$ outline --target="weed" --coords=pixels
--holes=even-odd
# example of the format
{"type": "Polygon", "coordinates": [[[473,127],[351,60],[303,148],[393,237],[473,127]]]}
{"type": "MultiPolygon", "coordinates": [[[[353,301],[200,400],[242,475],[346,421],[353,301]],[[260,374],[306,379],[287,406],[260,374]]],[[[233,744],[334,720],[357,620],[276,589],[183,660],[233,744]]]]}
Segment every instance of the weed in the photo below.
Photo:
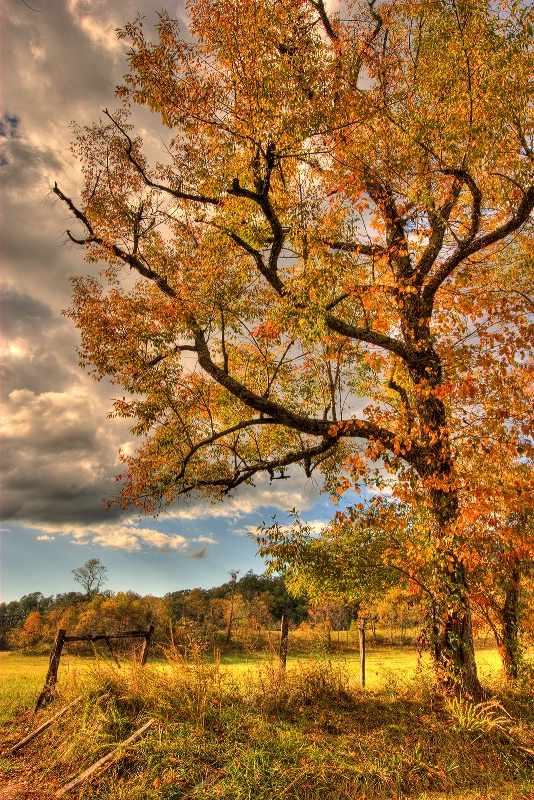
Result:
{"type": "Polygon", "coordinates": [[[461,697],[454,697],[445,699],[445,707],[453,722],[453,728],[456,732],[482,735],[488,733],[499,732],[509,736],[509,731],[512,720],[510,715],[496,699],[477,703],[461,697]]]}

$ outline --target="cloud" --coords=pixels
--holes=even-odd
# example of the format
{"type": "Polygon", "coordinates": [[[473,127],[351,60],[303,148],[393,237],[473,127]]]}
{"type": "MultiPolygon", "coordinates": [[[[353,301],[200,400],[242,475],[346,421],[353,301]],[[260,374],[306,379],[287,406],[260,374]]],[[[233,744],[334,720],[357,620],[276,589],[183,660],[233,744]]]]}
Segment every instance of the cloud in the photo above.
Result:
{"type": "Polygon", "coordinates": [[[140,551],[144,549],[154,549],[162,552],[181,551],[186,552],[190,541],[179,534],[170,535],[141,524],[136,520],[127,520],[119,523],[83,524],[70,524],[66,522],[61,524],[46,523],[38,525],[38,529],[48,531],[43,535],[39,535],[37,539],[46,541],[54,539],[56,535],[70,537],[71,544],[84,545],[94,545],[131,551],[140,551]]]}
{"type": "MultiPolygon", "coordinates": [[[[2,275],[4,284],[2,319],[5,348],[2,389],[4,393],[3,434],[3,517],[53,535],[65,535],[78,545],[89,543],[132,550],[154,548],[162,552],[186,550],[187,542],[181,537],[169,537],[124,517],[116,507],[107,513],[102,499],[115,496],[118,448],[133,449],[126,421],[105,419],[115,392],[107,382],[93,382],[78,368],[76,352],[79,336],[71,322],[60,313],[71,301],[70,275],[97,273],[102,266],[85,264],[82,249],[66,244],[64,230],[72,221],[64,206],[50,197],[50,189],[56,179],[68,195],[78,199],[82,182],[81,168],[70,151],[71,119],[83,125],[97,120],[102,108],[115,104],[115,88],[127,70],[123,44],[117,41],[113,30],[138,16],[138,0],[59,0],[41,5],[43,13],[37,15],[18,0],[3,0],[3,55],[10,68],[3,77],[4,141],[7,164],[2,167],[3,203],[2,275]]],[[[270,482],[267,476],[258,477],[255,488],[246,486],[214,506],[197,497],[168,509],[180,520],[212,520],[215,533],[219,520],[240,522],[248,514],[264,513],[268,509],[311,509],[321,485],[306,478],[302,470],[291,468],[291,480],[270,482]]],[[[132,110],[134,125],[145,132],[148,151],[159,150],[170,133],[158,127],[157,117],[136,106],[132,110]]],[[[144,28],[149,32],[161,7],[161,0],[143,0],[144,28]]],[[[184,20],[184,3],[172,2],[168,11],[184,20]]],[[[216,544],[216,539],[206,536],[195,539],[200,544],[216,544]]],[[[195,558],[205,557],[206,547],[195,551],[195,558]]]]}
{"type": "MultiPolygon", "coordinates": [[[[4,464],[4,520],[15,520],[29,525],[42,524],[83,523],[88,525],[118,518],[123,513],[113,506],[109,512],[105,511],[103,499],[112,499],[117,491],[115,476],[120,470],[116,455],[121,447],[132,448],[126,421],[107,420],[101,398],[76,386],[60,392],[35,392],[29,389],[14,389],[6,398],[1,426],[4,438],[3,458],[4,464]]],[[[261,513],[273,508],[285,511],[296,507],[301,513],[313,507],[317,498],[318,484],[307,479],[302,469],[293,468],[290,480],[279,483],[270,483],[268,476],[258,476],[255,487],[241,487],[234,495],[215,505],[209,504],[202,498],[190,498],[169,508],[170,516],[180,520],[213,519],[215,527],[218,519],[238,520],[252,513],[261,513]]],[[[198,541],[216,542],[205,538],[198,541]]]]}
{"type": "Polygon", "coordinates": [[[35,393],[28,389],[19,389],[10,393],[5,403],[1,428],[3,436],[3,510],[4,520],[14,520],[31,525],[103,521],[120,515],[117,508],[106,514],[103,502],[104,497],[112,498],[116,487],[114,476],[117,470],[117,452],[121,442],[119,425],[113,432],[103,417],[102,409],[97,401],[76,391],[35,393]]]}
{"type": "Polygon", "coordinates": [[[254,480],[255,486],[240,486],[233,495],[225,496],[223,500],[208,504],[204,498],[192,496],[181,500],[169,509],[170,516],[179,520],[188,520],[213,519],[215,523],[219,518],[240,520],[244,516],[274,508],[286,511],[295,508],[301,512],[312,508],[315,504],[322,485],[322,477],[308,479],[303,469],[297,466],[292,466],[288,480],[281,482],[271,482],[268,475],[260,474],[254,480]]]}
{"type": "MultiPolygon", "coordinates": [[[[82,249],[65,244],[65,228],[72,222],[64,205],[54,200],[46,202],[55,179],[71,197],[78,198],[82,183],[81,168],[70,151],[72,119],[83,125],[97,120],[102,108],[115,104],[115,88],[127,70],[123,43],[118,42],[113,30],[138,16],[137,0],[54,0],[37,15],[18,0],[5,0],[2,5],[3,56],[10,67],[3,76],[3,113],[0,132],[5,153],[2,169],[3,203],[2,276],[4,286],[2,316],[4,351],[2,378],[4,414],[3,480],[3,518],[29,524],[96,523],[119,518],[118,508],[106,514],[103,501],[116,493],[117,452],[120,446],[131,447],[126,421],[107,421],[111,391],[108,383],[94,383],[78,368],[76,350],[80,338],[71,321],[60,315],[71,299],[69,276],[99,271],[100,267],[85,264],[82,249]]],[[[150,148],[159,145],[157,119],[144,109],[133,108],[134,122],[150,129],[150,148]]],[[[146,29],[151,29],[161,5],[159,0],[143,0],[146,29]]],[[[126,537],[125,544],[135,545],[126,537]]]]}
{"type": "Polygon", "coordinates": [[[37,540],[40,541],[54,541],[55,539],[55,537],[54,536],[46,535],[39,535],[41,536],[37,536],[37,540]]]}
{"type": "Polygon", "coordinates": [[[67,7],[73,18],[74,24],[79,27],[89,38],[93,47],[115,54],[125,53],[127,46],[126,41],[117,39],[116,30],[125,20],[113,13],[113,4],[105,3],[95,3],[95,0],[67,0],[67,7]]]}
{"type": "Polygon", "coordinates": [[[208,536],[200,536],[192,539],[192,541],[199,542],[201,542],[211,544],[217,544],[218,542],[212,538],[208,536]]]}
{"type": "Polygon", "coordinates": [[[206,557],[207,553],[207,548],[206,547],[194,551],[190,554],[188,554],[188,558],[194,559],[197,560],[203,559],[206,557]]]}

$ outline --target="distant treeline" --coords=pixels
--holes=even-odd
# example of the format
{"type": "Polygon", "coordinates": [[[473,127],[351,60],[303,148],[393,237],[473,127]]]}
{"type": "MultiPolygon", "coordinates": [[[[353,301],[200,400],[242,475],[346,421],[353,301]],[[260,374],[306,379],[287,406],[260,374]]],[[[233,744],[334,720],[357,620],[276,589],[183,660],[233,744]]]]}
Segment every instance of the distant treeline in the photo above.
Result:
{"type": "Polygon", "coordinates": [[[40,591],[27,594],[19,600],[0,604],[0,649],[22,648],[34,650],[46,647],[52,642],[58,628],[64,628],[72,635],[104,632],[109,633],[148,628],[151,624],[155,626],[155,640],[161,642],[169,641],[177,632],[186,630],[211,638],[218,636],[228,643],[234,636],[242,638],[244,628],[257,633],[278,627],[283,614],[287,614],[293,626],[297,626],[309,616],[305,598],[297,599],[288,594],[282,577],[258,575],[250,571],[241,578],[210,589],[195,588],[167,593],[164,597],[142,596],[133,591],[115,593],[109,589],[94,593],[68,592],[46,597],[40,591]]]}
{"type": "MultiPolygon", "coordinates": [[[[241,577],[210,589],[197,588],[172,592],[162,597],[142,596],[132,591],[114,593],[110,590],[87,592],[69,592],[46,597],[41,592],[33,592],[16,601],[0,604],[0,649],[19,649],[31,652],[46,652],[51,645],[59,628],[67,629],[68,635],[109,634],[132,630],[146,630],[151,625],[155,626],[154,643],[156,647],[182,646],[186,648],[193,645],[202,649],[236,647],[252,651],[274,646],[282,615],[287,614],[296,639],[304,646],[320,642],[331,644],[348,641],[348,635],[340,638],[340,632],[354,628],[359,613],[366,618],[370,632],[376,634],[377,625],[386,641],[407,641],[407,635],[416,636],[420,612],[403,592],[397,589],[374,605],[336,603],[326,599],[321,603],[310,604],[305,597],[296,598],[288,593],[282,576],[257,575],[250,571],[241,577]]],[[[73,650],[80,647],[71,644],[73,650]]]]}

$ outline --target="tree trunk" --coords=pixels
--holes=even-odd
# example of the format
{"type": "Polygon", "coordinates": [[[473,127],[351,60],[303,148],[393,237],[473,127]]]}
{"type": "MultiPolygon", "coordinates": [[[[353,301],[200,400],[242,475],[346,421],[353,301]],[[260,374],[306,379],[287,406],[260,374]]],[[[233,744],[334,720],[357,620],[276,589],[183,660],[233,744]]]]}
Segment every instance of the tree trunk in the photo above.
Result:
{"type": "Polygon", "coordinates": [[[443,598],[437,602],[433,634],[431,638],[436,669],[439,682],[448,691],[459,692],[476,700],[483,696],[483,692],[478,678],[474,650],[471,609],[464,578],[464,571],[462,565],[457,565],[454,579],[446,586],[443,598]]]}
{"type": "MultiPolygon", "coordinates": [[[[468,585],[464,566],[457,555],[460,543],[455,542],[451,532],[459,512],[458,496],[455,490],[436,490],[430,492],[433,504],[434,528],[431,535],[436,545],[440,544],[440,563],[438,569],[433,625],[430,638],[432,645],[438,681],[446,691],[459,692],[476,700],[483,696],[483,691],[478,678],[475,658],[471,608],[468,585]],[[447,541],[447,548],[443,551],[442,544],[447,541]]],[[[452,474],[447,470],[447,478],[452,474]]]]}
{"type": "Polygon", "coordinates": [[[501,615],[501,634],[500,653],[506,678],[512,681],[517,679],[521,662],[522,651],[519,639],[520,611],[520,570],[518,565],[514,565],[506,591],[504,604],[501,615]]]}
{"type": "Polygon", "coordinates": [[[230,610],[227,630],[226,637],[226,644],[229,644],[231,640],[233,619],[234,613],[234,607],[236,587],[237,577],[238,571],[230,571],[231,579],[231,591],[230,610]]]}

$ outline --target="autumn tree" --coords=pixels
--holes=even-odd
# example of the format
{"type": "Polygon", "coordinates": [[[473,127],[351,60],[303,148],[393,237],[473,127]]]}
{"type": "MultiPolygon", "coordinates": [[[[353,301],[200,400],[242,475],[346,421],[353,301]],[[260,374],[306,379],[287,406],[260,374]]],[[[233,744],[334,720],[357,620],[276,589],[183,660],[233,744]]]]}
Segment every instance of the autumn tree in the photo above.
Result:
{"type": "Polygon", "coordinates": [[[521,430],[531,430],[532,343],[533,281],[530,215],[534,205],[532,4],[524,0],[349,0],[342,15],[328,12],[324,0],[190,0],[188,35],[163,12],[154,42],[138,18],[118,34],[130,43],[129,72],[119,92],[125,107],[77,133],[74,149],[83,164],[85,185],[80,202],[53,188],[81,226],[67,235],[86,249],[88,261],[107,263],[100,277],[77,278],[71,315],[82,333],[81,359],[98,377],[109,376],[126,394],[115,402],[114,414],[128,418],[142,440],[135,455],[124,454],[118,503],[151,512],[193,491],[217,499],[263,472],[275,478],[293,465],[324,474],[326,487],[335,493],[363,479],[380,485],[384,467],[391,472],[395,493],[404,502],[428,507],[432,525],[429,546],[437,556],[433,590],[438,601],[432,634],[437,666],[444,680],[475,696],[479,693],[461,517],[462,453],[480,446],[461,417],[464,403],[484,422],[486,435],[507,450],[530,445],[521,430]],[[166,163],[151,165],[127,117],[130,102],[148,106],[169,130],[166,163]]]}
{"type": "Polygon", "coordinates": [[[463,505],[463,524],[468,530],[468,578],[475,609],[493,631],[501,655],[505,675],[513,681],[520,673],[525,645],[525,620],[533,606],[532,581],[534,577],[534,478],[532,466],[524,456],[508,464],[500,455],[499,469],[495,469],[495,461],[485,459],[485,467],[473,461],[469,497],[465,498],[463,505]]]}
{"type": "Polygon", "coordinates": [[[90,558],[83,566],[72,571],[75,581],[79,583],[85,591],[87,597],[92,597],[97,593],[107,580],[107,570],[105,566],[101,564],[100,559],[90,558]]]}
{"type": "Polygon", "coordinates": [[[262,526],[257,537],[260,553],[272,571],[282,570],[288,589],[297,595],[304,591],[309,595],[315,620],[321,613],[333,622],[332,609],[345,610],[349,617],[376,622],[376,606],[388,596],[387,606],[406,605],[407,598],[425,610],[430,632],[434,623],[439,598],[435,593],[433,574],[436,564],[429,547],[428,515],[400,503],[377,498],[369,503],[359,503],[336,514],[333,520],[319,530],[303,521],[294,511],[292,525],[280,525],[276,520],[268,527],[262,526]]]}

